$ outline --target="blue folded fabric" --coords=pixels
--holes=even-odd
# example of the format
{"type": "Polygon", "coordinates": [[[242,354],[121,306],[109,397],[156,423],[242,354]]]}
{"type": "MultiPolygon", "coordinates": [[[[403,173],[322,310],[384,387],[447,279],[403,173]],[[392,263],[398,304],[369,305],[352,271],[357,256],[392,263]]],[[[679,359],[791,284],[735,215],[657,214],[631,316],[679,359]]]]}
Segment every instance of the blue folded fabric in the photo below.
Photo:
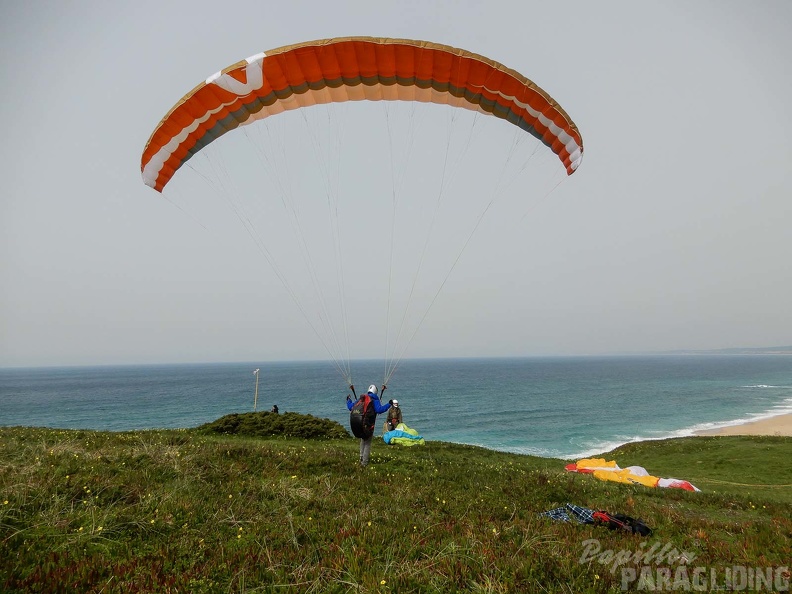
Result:
{"type": "Polygon", "coordinates": [[[387,432],[383,434],[383,439],[386,444],[395,443],[393,444],[409,445],[418,444],[423,445],[424,441],[423,437],[419,435],[416,431],[408,427],[402,423],[398,425],[397,429],[387,432]]]}
{"type": "Polygon", "coordinates": [[[555,509],[540,513],[539,516],[545,516],[557,521],[571,522],[576,521],[581,524],[594,524],[593,516],[594,510],[567,503],[566,505],[555,509]]]}

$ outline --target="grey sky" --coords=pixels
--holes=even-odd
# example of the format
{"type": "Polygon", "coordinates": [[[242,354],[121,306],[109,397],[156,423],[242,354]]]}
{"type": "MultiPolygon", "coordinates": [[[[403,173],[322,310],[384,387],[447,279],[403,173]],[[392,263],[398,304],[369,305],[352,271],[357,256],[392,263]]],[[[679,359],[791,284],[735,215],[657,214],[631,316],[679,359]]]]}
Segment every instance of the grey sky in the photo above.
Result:
{"type": "MultiPolygon", "coordinates": [[[[789,114],[792,5],[788,1],[569,2],[236,2],[224,13],[218,2],[3,2],[0,6],[0,113],[4,132],[0,152],[0,366],[324,358],[326,353],[260,255],[208,211],[182,211],[184,193],[159,195],[140,181],[140,155],[152,129],[178,99],[213,72],[261,51],[305,40],[352,35],[425,39],[477,52],[522,72],[557,99],[581,129],[586,152],[581,168],[522,218],[519,210],[501,212],[502,234],[487,221],[459,262],[408,350],[407,356],[485,356],[601,353],[792,344],[792,175],[792,119],[789,114]]],[[[355,356],[382,357],[365,333],[378,334],[377,313],[358,306],[349,316],[355,356]]],[[[351,294],[380,283],[367,261],[350,263],[351,294]]],[[[383,235],[378,226],[364,227],[359,235],[383,235]]]]}

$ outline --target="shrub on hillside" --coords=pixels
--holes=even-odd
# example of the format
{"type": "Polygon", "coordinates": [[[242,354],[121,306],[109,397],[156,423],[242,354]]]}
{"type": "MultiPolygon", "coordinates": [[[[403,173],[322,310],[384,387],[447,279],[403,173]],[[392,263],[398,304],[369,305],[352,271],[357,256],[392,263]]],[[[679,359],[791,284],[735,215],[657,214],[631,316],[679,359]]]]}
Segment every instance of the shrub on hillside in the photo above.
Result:
{"type": "Polygon", "coordinates": [[[222,417],[213,422],[197,427],[198,431],[208,433],[263,437],[290,437],[306,439],[337,439],[349,437],[349,433],[337,422],[322,418],[291,412],[280,414],[268,412],[257,412],[253,413],[231,414],[222,417]]]}

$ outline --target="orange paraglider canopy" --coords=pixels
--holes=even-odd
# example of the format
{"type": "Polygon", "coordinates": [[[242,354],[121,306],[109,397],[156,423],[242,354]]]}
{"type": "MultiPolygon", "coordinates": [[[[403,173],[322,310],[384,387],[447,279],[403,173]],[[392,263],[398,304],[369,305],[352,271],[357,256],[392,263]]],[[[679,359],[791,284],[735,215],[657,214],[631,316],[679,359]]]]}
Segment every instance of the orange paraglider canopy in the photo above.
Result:
{"type": "Polygon", "coordinates": [[[416,101],[450,105],[498,117],[519,127],[539,139],[557,155],[571,176],[582,160],[583,147],[581,135],[569,116],[547,93],[521,74],[487,58],[459,49],[430,42],[366,37],[350,37],[314,41],[283,47],[253,56],[209,77],[181,99],[160,122],[152,134],[142,155],[141,170],[145,184],[161,191],[180,167],[210,142],[237,127],[286,111],[319,104],[349,101],[416,101]]]}

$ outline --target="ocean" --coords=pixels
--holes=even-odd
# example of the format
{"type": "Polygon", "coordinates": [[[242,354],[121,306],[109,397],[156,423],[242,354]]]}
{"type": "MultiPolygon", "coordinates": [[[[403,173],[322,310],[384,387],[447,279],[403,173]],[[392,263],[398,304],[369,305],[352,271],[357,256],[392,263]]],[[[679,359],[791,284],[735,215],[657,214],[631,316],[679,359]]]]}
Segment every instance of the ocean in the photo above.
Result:
{"type": "MultiPolygon", "coordinates": [[[[792,412],[792,355],[689,355],[683,356],[582,357],[403,361],[387,389],[385,399],[399,399],[405,422],[430,441],[444,441],[476,445],[495,450],[571,459],[602,453],[627,442],[690,435],[699,430],[720,427],[792,412]]],[[[157,428],[191,428],[231,413],[253,411],[256,384],[253,369],[260,368],[257,410],[268,410],[276,403],[281,413],[291,411],[332,419],[348,427],[345,384],[331,362],[279,362],[142,366],[0,369],[0,426],[22,426],[123,431],[157,428]]],[[[385,371],[381,362],[364,361],[352,363],[358,394],[371,383],[380,383],[385,371]]]]}

